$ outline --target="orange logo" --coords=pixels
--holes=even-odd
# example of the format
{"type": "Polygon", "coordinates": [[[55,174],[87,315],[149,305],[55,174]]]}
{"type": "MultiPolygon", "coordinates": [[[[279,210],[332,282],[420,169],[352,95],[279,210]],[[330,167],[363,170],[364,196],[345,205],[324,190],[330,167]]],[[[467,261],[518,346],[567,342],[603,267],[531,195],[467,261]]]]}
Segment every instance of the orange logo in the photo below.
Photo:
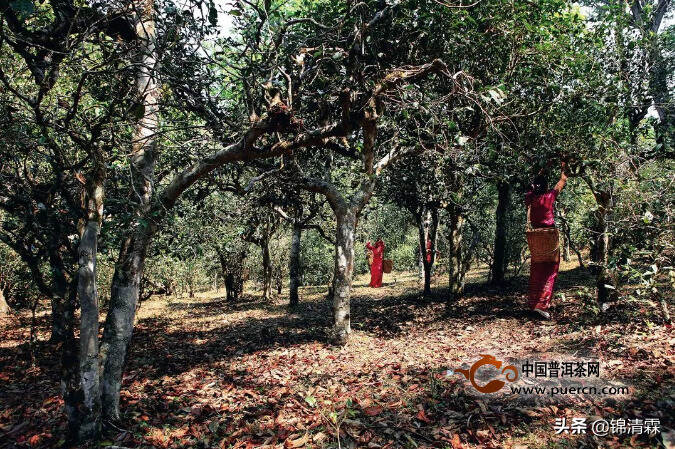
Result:
{"type": "MultiPolygon", "coordinates": [[[[486,365],[490,365],[500,369],[503,362],[497,360],[494,356],[481,354],[481,359],[477,361],[468,369],[457,369],[456,371],[464,375],[466,379],[470,381],[474,388],[481,393],[493,393],[500,390],[505,385],[504,381],[494,379],[484,385],[479,385],[475,379],[475,374],[480,367],[486,365]]],[[[512,365],[508,365],[501,369],[502,375],[506,372],[505,377],[507,381],[512,382],[516,381],[518,379],[519,375],[517,368],[512,365]]]]}

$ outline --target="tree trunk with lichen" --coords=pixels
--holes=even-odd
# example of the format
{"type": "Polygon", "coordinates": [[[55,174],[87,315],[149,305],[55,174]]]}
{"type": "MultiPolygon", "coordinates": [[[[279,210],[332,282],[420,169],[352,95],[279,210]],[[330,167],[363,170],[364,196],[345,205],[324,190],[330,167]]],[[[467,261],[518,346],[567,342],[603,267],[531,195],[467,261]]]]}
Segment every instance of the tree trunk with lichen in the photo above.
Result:
{"type": "Polygon", "coordinates": [[[611,193],[602,191],[594,193],[598,207],[595,213],[595,222],[592,230],[593,236],[593,242],[591,250],[591,255],[592,269],[596,277],[597,298],[598,302],[602,305],[609,301],[615,286],[609,268],[609,253],[610,249],[609,232],[609,215],[611,208],[611,193]]]}
{"type": "Polygon", "coordinates": [[[354,256],[354,245],[356,226],[356,217],[354,212],[348,209],[337,209],[336,213],[337,223],[337,232],[335,250],[335,262],[333,284],[332,282],[335,339],[340,343],[345,343],[351,331],[350,316],[350,298],[352,283],[354,256]]]}
{"type": "Polygon", "coordinates": [[[122,244],[111,287],[111,299],[100,350],[103,373],[102,378],[102,404],[104,419],[119,421],[119,395],[121,387],[123,366],[133,329],[135,314],[139,298],[140,287],[148,246],[152,237],[157,230],[157,224],[148,218],[153,190],[156,153],[156,136],[158,125],[158,103],[160,92],[156,72],[158,61],[156,50],[156,35],[154,19],[154,0],[145,0],[139,4],[139,19],[136,25],[136,34],[138,38],[136,90],[139,104],[138,109],[143,112],[134,132],[131,156],[131,169],[134,186],[134,197],[138,198],[136,222],[122,244]]]}
{"type": "Polygon", "coordinates": [[[76,435],[79,442],[98,438],[101,428],[101,397],[99,367],[99,300],[96,282],[97,270],[97,257],[98,239],[103,211],[103,183],[105,175],[103,168],[98,168],[93,174],[83,196],[83,207],[86,212],[86,220],[83,225],[78,250],[77,296],[80,306],[79,373],[79,384],[71,396],[78,399],[77,404],[71,404],[69,416],[70,420],[71,434],[76,435]]]}

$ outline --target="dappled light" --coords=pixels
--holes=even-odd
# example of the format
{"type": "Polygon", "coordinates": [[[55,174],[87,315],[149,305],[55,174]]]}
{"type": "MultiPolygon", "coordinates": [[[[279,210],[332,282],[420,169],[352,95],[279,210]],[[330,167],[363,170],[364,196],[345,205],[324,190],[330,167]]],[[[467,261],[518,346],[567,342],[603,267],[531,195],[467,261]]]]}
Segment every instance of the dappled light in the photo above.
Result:
{"type": "Polygon", "coordinates": [[[672,0],[363,0],[0,0],[0,449],[294,449],[474,449],[675,448],[672,312],[675,286],[674,146],[675,142],[675,11],[672,0]]]}

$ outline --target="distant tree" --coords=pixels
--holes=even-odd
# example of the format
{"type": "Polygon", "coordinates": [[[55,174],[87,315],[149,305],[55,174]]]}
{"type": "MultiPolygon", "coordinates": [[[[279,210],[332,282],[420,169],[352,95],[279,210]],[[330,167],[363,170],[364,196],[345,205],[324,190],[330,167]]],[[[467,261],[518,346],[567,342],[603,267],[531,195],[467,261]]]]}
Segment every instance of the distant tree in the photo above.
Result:
{"type": "Polygon", "coordinates": [[[431,294],[431,272],[436,259],[437,245],[437,237],[439,225],[439,210],[446,190],[445,176],[442,170],[442,153],[434,151],[418,155],[404,157],[395,162],[390,171],[383,177],[381,189],[385,198],[408,211],[414,218],[417,228],[422,265],[424,272],[424,295],[431,294]],[[429,258],[427,258],[427,241],[430,241],[429,258]]]}

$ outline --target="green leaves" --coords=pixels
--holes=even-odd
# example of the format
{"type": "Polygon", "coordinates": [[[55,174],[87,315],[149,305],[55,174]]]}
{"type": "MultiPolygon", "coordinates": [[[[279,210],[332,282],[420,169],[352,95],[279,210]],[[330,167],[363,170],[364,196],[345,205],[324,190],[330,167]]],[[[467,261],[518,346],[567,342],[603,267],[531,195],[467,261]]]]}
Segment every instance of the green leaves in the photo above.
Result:
{"type": "Polygon", "coordinates": [[[35,11],[35,7],[32,0],[15,0],[10,2],[10,8],[18,14],[19,18],[24,19],[31,15],[35,11]]]}
{"type": "Polygon", "coordinates": [[[317,406],[316,405],[317,401],[316,398],[310,395],[309,395],[304,398],[306,403],[311,407],[317,406]]]}

